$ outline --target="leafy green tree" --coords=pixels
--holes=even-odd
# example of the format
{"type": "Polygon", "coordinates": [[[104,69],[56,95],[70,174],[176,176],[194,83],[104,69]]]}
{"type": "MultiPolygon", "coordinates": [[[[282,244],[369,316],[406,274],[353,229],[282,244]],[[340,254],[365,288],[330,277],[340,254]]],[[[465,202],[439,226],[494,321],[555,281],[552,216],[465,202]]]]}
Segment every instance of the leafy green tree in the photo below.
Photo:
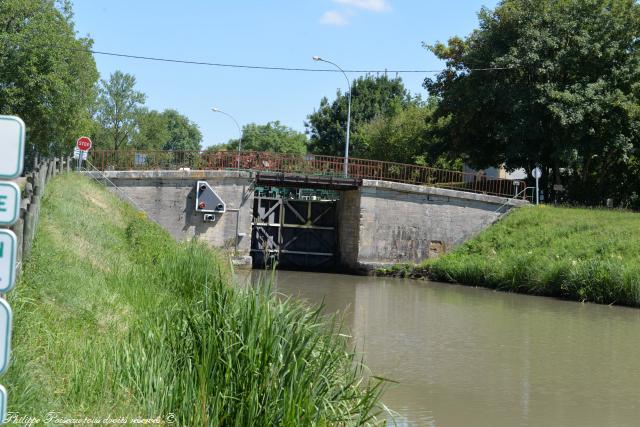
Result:
{"type": "Polygon", "coordinates": [[[96,119],[101,126],[100,135],[102,139],[96,141],[97,145],[103,148],[111,148],[115,150],[125,148],[131,144],[136,130],[136,120],[139,110],[144,103],[146,97],[144,93],[135,90],[136,79],[133,75],[124,73],[118,70],[111,74],[109,81],[100,80],[99,94],[96,119]]]}
{"type": "Polygon", "coordinates": [[[78,136],[90,133],[93,125],[90,115],[90,110],[95,99],[95,85],[98,75],[94,59],[89,51],[93,43],[90,38],[76,38],[70,1],[46,0],[1,0],[0,5],[0,114],[19,115],[27,124],[27,144],[29,155],[34,149],[44,155],[70,153],[78,136]]]}
{"type": "Polygon", "coordinates": [[[434,123],[431,118],[437,105],[434,99],[427,103],[419,102],[412,102],[406,107],[391,115],[380,115],[359,127],[357,135],[363,157],[373,159],[402,163],[417,164],[449,169],[460,168],[462,164],[456,159],[450,160],[443,154],[446,150],[443,140],[438,138],[438,123],[434,123]]]}
{"type": "Polygon", "coordinates": [[[168,134],[168,138],[162,148],[165,150],[201,150],[202,135],[197,125],[191,121],[185,116],[179,113],[175,110],[167,109],[162,114],[166,123],[168,134]]]}
{"type": "Polygon", "coordinates": [[[141,108],[136,114],[137,131],[133,138],[133,147],[140,150],[162,150],[164,146],[169,141],[169,131],[166,117],[161,113],[155,110],[149,110],[145,108],[141,108]]]}
{"type": "Polygon", "coordinates": [[[505,164],[509,168],[525,167],[529,172],[537,163],[552,173],[551,180],[545,173],[543,184],[549,187],[565,178],[569,183],[574,198],[594,204],[609,196],[628,198],[630,190],[623,180],[638,157],[640,125],[640,59],[638,47],[640,38],[640,6],[633,0],[502,0],[494,10],[483,8],[479,15],[480,27],[465,39],[454,37],[446,44],[438,43],[428,48],[446,62],[447,68],[435,78],[425,80],[425,87],[441,100],[433,119],[448,119],[445,135],[450,141],[452,150],[463,155],[466,161],[477,167],[505,164]]]}
{"type": "Polygon", "coordinates": [[[173,151],[200,150],[201,146],[202,136],[198,126],[183,115],[174,110],[168,109],[162,112],[141,108],[136,111],[135,118],[135,123],[136,131],[132,138],[132,146],[137,149],[142,150],[169,150],[173,151]]]}
{"type": "MultiPolygon", "coordinates": [[[[390,78],[385,75],[379,77],[371,76],[360,77],[352,83],[351,140],[350,154],[355,157],[363,154],[361,146],[357,138],[352,135],[358,135],[358,128],[378,116],[390,115],[403,108],[411,102],[411,98],[400,78],[390,78]]],[[[305,126],[310,137],[308,146],[310,151],[316,154],[343,156],[345,151],[346,129],[348,106],[348,96],[338,90],[334,101],[330,102],[326,97],[321,100],[319,108],[308,116],[305,126]]]]}
{"type": "MultiPolygon", "coordinates": [[[[281,153],[289,153],[302,154],[306,153],[306,149],[307,139],[306,135],[284,125],[277,121],[273,121],[264,125],[260,125],[253,123],[243,126],[242,133],[242,150],[265,151],[281,153]]],[[[229,150],[237,150],[238,146],[238,139],[231,139],[224,147],[229,150]]],[[[218,149],[222,148],[218,145],[218,149]]]]}

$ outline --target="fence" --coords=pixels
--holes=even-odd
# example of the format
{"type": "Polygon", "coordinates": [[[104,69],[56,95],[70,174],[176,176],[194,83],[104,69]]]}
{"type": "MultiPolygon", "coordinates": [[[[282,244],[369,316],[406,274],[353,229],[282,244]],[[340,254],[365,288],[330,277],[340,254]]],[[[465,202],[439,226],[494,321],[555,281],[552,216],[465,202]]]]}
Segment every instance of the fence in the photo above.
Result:
{"type": "Polygon", "coordinates": [[[33,169],[22,178],[15,180],[21,188],[22,199],[20,209],[20,215],[18,220],[10,229],[17,235],[17,267],[16,271],[20,273],[22,266],[22,260],[29,256],[32,248],[35,232],[39,222],[41,202],[45,187],[49,180],[57,174],[65,170],[69,171],[71,166],[71,158],[54,158],[47,160],[35,160],[33,169]]]}
{"type": "MultiPolygon", "coordinates": [[[[141,151],[119,150],[95,150],[90,153],[90,160],[99,170],[144,170],[163,169],[168,170],[184,168],[212,170],[239,169],[252,171],[339,176],[344,175],[344,157],[317,155],[282,154],[266,152],[245,151],[239,154],[233,151],[206,152],[202,151],[141,151]]],[[[509,197],[513,197],[517,194],[526,194],[525,183],[501,178],[492,178],[485,175],[440,169],[423,166],[354,158],[349,158],[348,173],[351,178],[381,180],[432,186],[470,192],[509,197]]]]}

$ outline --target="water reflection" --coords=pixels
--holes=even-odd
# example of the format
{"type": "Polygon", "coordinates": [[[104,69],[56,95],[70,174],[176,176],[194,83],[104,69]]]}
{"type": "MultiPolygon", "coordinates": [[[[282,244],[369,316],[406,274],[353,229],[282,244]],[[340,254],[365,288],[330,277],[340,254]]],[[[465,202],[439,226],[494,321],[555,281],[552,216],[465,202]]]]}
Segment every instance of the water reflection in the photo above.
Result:
{"type": "Polygon", "coordinates": [[[359,349],[365,351],[365,361],[373,373],[400,382],[389,386],[383,401],[398,414],[396,426],[455,426],[478,425],[503,426],[604,426],[637,426],[640,419],[640,310],[578,303],[494,292],[489,290],[417,281],[278,271],[276,288],[280,292],[315,303],[324,301],[327,312],[341,311],[359,349]]]}

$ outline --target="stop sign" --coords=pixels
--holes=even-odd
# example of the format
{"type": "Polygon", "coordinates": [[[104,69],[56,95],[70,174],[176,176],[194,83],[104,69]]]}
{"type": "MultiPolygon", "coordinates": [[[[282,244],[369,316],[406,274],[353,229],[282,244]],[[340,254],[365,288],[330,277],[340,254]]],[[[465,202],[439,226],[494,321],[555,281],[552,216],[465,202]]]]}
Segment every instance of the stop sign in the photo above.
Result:
{"type": "Polygon", "coordinates": [[[92,147],[92,143],[89,137],[81,137],[76,141],[76,146],[79,150],[83,151],[87,151],[92,147]]]}

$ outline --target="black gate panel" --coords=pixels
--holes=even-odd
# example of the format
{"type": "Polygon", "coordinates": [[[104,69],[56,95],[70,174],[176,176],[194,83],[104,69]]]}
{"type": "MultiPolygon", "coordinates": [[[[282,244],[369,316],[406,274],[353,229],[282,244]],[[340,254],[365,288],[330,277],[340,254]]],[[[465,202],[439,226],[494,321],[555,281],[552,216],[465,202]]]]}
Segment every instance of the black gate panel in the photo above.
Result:
{"type": "Polygon", "coordinates": [[[337,202],[333,200],[294,200],[278,197],[265,197],[257,196],[254,201],[252,240],[252,254],[254,267],[259,268],[276,264],[280,269],[329,270],[335,268],[337,261],[337,202]]]}

